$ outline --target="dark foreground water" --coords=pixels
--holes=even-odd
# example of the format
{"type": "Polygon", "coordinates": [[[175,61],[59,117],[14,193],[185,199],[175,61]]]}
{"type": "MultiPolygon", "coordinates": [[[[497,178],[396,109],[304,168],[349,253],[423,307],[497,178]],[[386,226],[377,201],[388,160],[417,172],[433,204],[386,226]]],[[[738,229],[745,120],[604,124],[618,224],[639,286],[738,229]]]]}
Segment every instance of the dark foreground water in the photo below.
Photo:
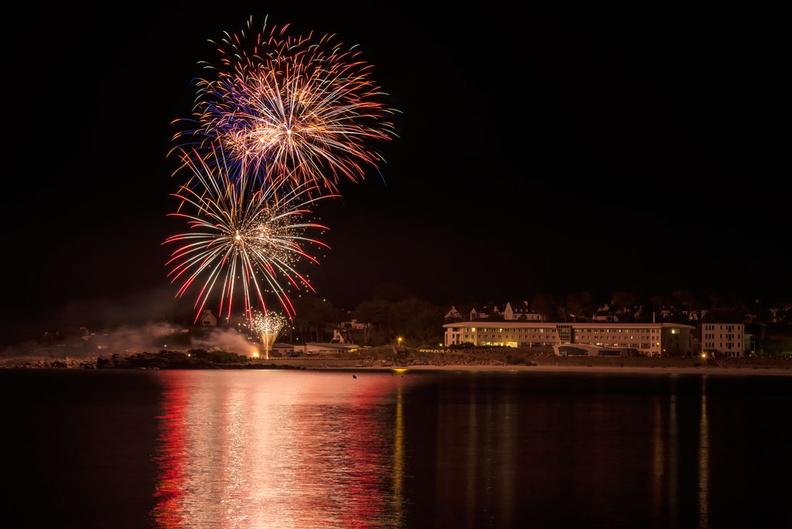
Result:
{"type": "Polygon", "coordinates": [[[509,372],[337,371],[251,370],[242,371],[152,371],[0,370],[2,528],[144,529],[363,528],[792,528],[792,378],[766,376],[509,372]]]}

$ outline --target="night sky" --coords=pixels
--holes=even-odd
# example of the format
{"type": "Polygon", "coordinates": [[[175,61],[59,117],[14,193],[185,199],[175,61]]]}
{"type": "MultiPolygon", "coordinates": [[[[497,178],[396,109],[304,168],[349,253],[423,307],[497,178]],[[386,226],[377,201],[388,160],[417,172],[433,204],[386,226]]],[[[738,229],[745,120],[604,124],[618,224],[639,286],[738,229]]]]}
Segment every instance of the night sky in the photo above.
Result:
{"type": "Polygon", "coordinates": [[[183,227],[167,216],[176,204],[169,196],[180,182],[171,177],[172,120],[190,116],[199,61],[216,58],[210,40],[241,30],[249,17],[278,26],[290,24],[294,33],[337,34],[337,41],[359,46],[397,115],[397,140],[376,145],[387,161],[359,184],[341,183],[342,198],[323,208],[322,219],[332,230],[324,237],[332,248],[308,272],[317,291],[339,307],[352,308],[381,284],[401,285],[420,298],[440,304],[530,299],[535,293],[638,291],[653,295],[695,289],[735,293],[764,300],[792,298],[789,256],[789,163],[782,153],[788,57],[782,42],[782,13],[751,4],[695,8],[686,3],[651,2],[629,7],[598,3],[581,7],[530,7],[496,0],[467,10],[427,8],[432,3],[316,2],[135,2],[121,9],[77,3],[5,8],[5,192],[3,196],[6,278],[0,309],[5,337],[52,328],[64,313],[79,321],[81,311],[125,310],[146,318],[168,313],[175,290],[166,278],[164,239],[183,227]]]}

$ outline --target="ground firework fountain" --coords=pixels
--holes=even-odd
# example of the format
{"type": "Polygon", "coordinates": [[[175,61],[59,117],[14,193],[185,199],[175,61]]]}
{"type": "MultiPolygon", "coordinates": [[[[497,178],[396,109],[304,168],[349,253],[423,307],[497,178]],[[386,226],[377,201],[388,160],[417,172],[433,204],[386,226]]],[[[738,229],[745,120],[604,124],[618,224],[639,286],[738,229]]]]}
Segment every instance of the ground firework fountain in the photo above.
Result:
{"type": "Polygon", "coordinates": [[[259,336],[263,350],[261,353],[264,359],[269,359],[269,354],[275,342],[287,323],[287,319],[282,315],[272,311],[265,313],[259,313],[255,315],[253,323],[254,329],[259,336]]]}

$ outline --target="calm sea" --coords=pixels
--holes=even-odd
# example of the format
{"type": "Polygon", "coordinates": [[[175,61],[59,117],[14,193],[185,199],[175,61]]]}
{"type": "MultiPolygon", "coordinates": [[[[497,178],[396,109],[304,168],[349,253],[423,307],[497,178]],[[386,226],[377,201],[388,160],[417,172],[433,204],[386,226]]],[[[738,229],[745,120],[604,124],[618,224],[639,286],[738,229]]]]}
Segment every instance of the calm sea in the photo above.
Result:
{"type": "Polygon", "coordinates": [[[792,377],[652,373],[644,375],[534,372],[225,370],[217,371],[0,370],[2,473],[2,528],[146,529],[510,528],[792,528],[792,377]]]}

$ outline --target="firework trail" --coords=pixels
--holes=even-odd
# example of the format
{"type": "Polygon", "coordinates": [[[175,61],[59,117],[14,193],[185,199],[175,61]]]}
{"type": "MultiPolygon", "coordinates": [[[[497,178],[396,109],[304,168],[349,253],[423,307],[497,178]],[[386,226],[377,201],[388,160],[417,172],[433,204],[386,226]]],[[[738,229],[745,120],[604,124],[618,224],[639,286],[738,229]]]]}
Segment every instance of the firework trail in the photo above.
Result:
{"type": "Polygon", "coordinates": [[[318,200],[335,196],[319,193],[314,184],[304,183],[289,189],[259,186],[256,181],[239,174],[240,166],[226,162],[222,153],[216,151],[211,154],[212,164],[196,154],[185,157],[193,175],[189,185],[182,185],[174,196],[180,200],[180,208],[170,215],[186,219],[189,231],[168,237],[163,244],[175,243],[181,245],[173,251],[166,265],[172,267],[168,275],[172,282],[182,282],[176,296],[180,297],[193,287],[198,289],[196,320],[209,304],[217,301],[219,314],[230,318],[237,298],[241,296],[245,317],[250,324],[255,308],[267,312],[264,292],[272,292],[290,319],[296,313],[289,297],[290,289],[314,291],[308,279],[296,270],[297,265],[303,262],[318,263],[317,259],[306,251],[308,247],[329,248],[325,243],[305,235],[308,230],[327,230],[325,226],[307,221],[311,208],[318,200]]]}
{"type": "Polygon", "coordinates": [[[262,184],[277,187],[285,185],[300,187],[303,182],[311,182],[335,194],[341,177],[356,182],[363,179],[367,167],[377,167],[383,161],[379,153],[368,146],[373,142],[390,139],[395,136],[392,122],[387,119],[396,112],[380,101],[384,94],[370,78],[371,66],[360,58],[360,53],[333,42],[333,36],[288,36],[288,26],[274,27],[267,33],[266,19],[262,31],[254,31],[251,18],[245,30],[235,34],[226,34],[223,40],[214,43],[221,58],[216,64],[203,64],[210,75],[196,81],[198,95],[192,118],[184,121],[195,128],[175,134],[181,148],[193,146],[203,152],[218,147],[248,175],[255,174],[262,184]]]}

